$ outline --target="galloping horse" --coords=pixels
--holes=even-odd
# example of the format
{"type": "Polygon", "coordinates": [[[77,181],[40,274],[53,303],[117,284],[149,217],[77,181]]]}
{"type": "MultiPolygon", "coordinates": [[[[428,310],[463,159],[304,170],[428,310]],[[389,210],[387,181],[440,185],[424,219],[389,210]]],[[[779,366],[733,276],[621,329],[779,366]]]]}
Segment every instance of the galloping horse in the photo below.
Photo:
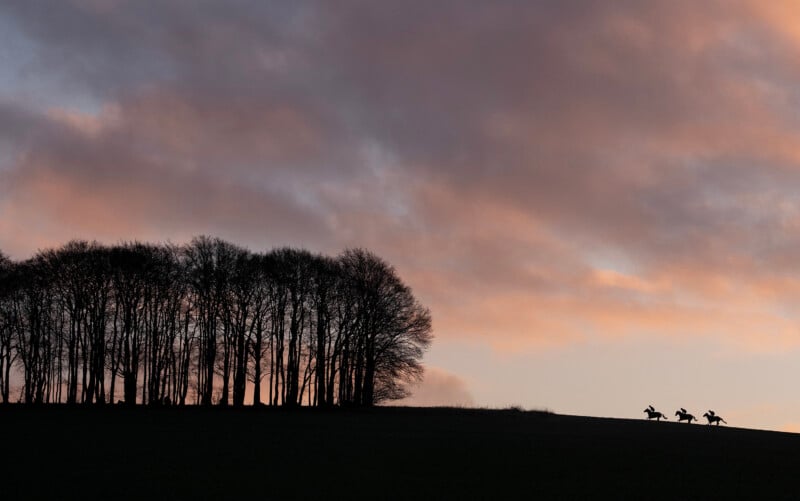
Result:
{"type": "Polygon", "coordinates": [[[666,420],[668,418],[660,412],[655,410],[653,406],[651,405],[643,411],[643,412],[647,413],[648,417],[646,418],[649,420],[655,418],[658,422],[662,418],[666,420]]]}
{"type": "Polygon", "coordinates": [[[696,418],[691,414],[687,412],[685,408],[680,408],[677,412],[676,410],[675,416],[678,416],[678,422],[681,422],[685,420],[687,421],[687,423],[691,424],[692,420],[697,421],[697,418],[696,418]]]}
{"type": "Polygon", "coordinates": [[[706,417],[708,421],[708,425],[714,424],[719,425],[720,421],[726,424],[728,423],[721,417],[714,414],[716,413],[712,410],[709,410],[708,412],[703,415],[703,417],[706,417]]]}

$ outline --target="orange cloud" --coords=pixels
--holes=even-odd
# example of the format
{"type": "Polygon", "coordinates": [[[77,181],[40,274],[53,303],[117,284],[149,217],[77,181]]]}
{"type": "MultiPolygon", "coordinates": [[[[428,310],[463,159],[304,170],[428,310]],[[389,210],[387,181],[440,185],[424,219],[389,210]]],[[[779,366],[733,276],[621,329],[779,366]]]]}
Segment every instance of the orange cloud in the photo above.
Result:
{"type": "Polygon", "coordinates": [[[476,404],[465,380],[456,375],[442,369],[434,367],[426,367],[423,381],[411,388],[412,395],[405,399],[390,403],[394,405],[403,405],[424,407],[439,406],[457,406],[470,407],[476,404]]]}
{"type": "Polygon", "coordinates": [[[49,64],[32,67],[41,81],[68,81],[100,102],[95,113],[67,103],[40,110],[28,103],[23,113],[0,108],[0,130],[14,147],[0,186],[0,245],[17,257],[71,238],[185,240],[196,233],[214,233],[256,248],[285,244],[310,245],[329,253],[356,244],[370,247],[393,263],[433,313],[438,337],[478,337],[504,349],[580,342],[590,337],[659,336],[681,339],[691,336],[725,337],[750,349],[777,349],[795,344],[794,317],[784,306],[799,295],[793,252],[800,240],[796,203],[799,128],[787,111],[795,96],[790,63],[798,46],[789,2],[654,2],[623,6],[588,2],[581,9],[485,6],[453,11],[440,4],[421,17],[376,6],[365,8],[312,6],[308,12],[232,9],[220,18],[200,10],[197,25],[168,15],[154,17],[124,4],[77,10],[61,5],[70,22],[53,26],[22,6],[7,8],[49,64]],[[85,71],[66,66],[56,57],[62,47],[86,57],[85,71]],[[152,36],[127,39],[131,26],[152,36]]]}

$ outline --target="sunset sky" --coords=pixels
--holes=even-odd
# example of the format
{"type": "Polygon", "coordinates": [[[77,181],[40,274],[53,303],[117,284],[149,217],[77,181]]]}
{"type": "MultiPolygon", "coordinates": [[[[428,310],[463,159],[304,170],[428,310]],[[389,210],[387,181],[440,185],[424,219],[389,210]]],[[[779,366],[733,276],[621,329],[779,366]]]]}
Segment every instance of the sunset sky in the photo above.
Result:
{"type": "Polygon", "coordinates": [[[435,340],[424,360],[428,378],[409,403],[544,408],[561,413],[641,418],[648,403],[670,415],[680,406],[700,415],[710,407],[734,426],[800,431],[800,8],[795,0],[445,1],[267,1],[10,0],[0,3],[0,250],[17,260],[76,238],[112,243],[125,240],[185,242],[199,233],[218,236],[257,251],[288,245],[334,255],[348,247],[367,247],[391,263],[433,315],[435,340]]]}

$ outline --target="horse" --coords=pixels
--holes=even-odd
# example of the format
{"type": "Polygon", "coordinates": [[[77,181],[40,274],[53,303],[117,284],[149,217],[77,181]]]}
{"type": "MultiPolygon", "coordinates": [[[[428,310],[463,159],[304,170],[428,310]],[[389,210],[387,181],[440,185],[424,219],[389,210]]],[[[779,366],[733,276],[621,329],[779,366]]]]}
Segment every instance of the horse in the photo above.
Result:
{"type": "Polygon", "coordinates": [[[719,425],[720,421],[726,424],[728,423],[721,417],[716,415],[715,415],[714,411],[710,410],[708,412],[703,415],[703,417],[706,417],[708,421],[708,425],[714,424],[719,425]]]}
{"type": "Polygon", "coordinates": [[[667,420],[667,417],[660,412],[655,410],[651,404],[650,406],[643,411],[643,412],[647,413],[648,417],[646,418],[649,420],[655,418],[658,422],[662,418],[666,420],[667,420]]]}
{"type": "Polygon", "coordinates": [[[686,420],[688,424],[691,424],[692,420],[697,421],[697,418],[696,418],[691,414],[687,412],[685,408],[680,408],[675,414],[678,418],[678,422],[682,422],[682,421],[686,420]]]}

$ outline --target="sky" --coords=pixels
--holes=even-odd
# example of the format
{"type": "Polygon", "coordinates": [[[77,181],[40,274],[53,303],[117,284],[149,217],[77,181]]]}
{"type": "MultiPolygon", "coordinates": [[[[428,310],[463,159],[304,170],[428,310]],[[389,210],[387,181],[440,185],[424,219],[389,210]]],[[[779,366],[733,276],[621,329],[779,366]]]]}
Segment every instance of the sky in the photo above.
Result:
{"type": "Polygon", "coordinates": [[[0,3],[0,250],[18,260],[75,238],[111,243],[127,240],[186,242],[194,235],[211,234],[258,251],[289,245],[334,255],[348,247],[367,247],[391,263],[432,315],[435,339],[424,360],[428,376],[407,404],[545,408],[559,413],[639,418],[650,403],[670,416],[681,406],[699,415],[711,408],[733,425],[800,432],[800,127],[800,11],[793,0],[706,0],[354,1],[8,0],[0,3]]]}

